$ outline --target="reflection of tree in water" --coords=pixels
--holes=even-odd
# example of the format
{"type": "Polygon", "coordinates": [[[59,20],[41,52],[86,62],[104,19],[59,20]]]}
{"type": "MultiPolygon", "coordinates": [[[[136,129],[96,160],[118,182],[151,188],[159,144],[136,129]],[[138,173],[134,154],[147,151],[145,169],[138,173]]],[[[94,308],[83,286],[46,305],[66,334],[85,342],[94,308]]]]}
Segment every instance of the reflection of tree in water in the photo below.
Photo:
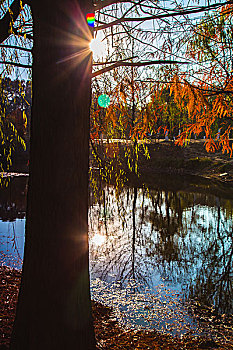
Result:
{"type": "Polygon", "coordinates": [[[93,271],[95,275],[100,277],[105,280],[118,280],[122,285],[132,278],[140,281],[146,283],[147,279],[142,268],[144,243],[141,240],[140,233],[142,230],[142,224],[143,220],[138,216],[137,195],[137,188],[132,189],[128,188],[123,191],[116,200],[114,195],[114,191],[112,187],[105,187],[102,193],[102,198],[98,198],[99,203],[94,205],[89,213],[89,229],[91,238],[95,237],[96,232],[106,237],[105,242],[96,249],[95,244],[90,239],[91,249],[91,260],[99,263],[93,265],[93,271]]]}
{"type": "MultiPolygon", "coordinates": [[[[0,264],[9,266],[15,268],[21,268],[22,266],[23,251],[24,233],[21,232],[21,228],[15,220],[14,222],[6,222],[3,227],[0,227],[0,264]]],[[[24,221],[23,224],[24,228],[24,221]]]]}
{"type": "Polygon", "coordinates": [[[0,252],[0,263],[8,265],[15,268],[21,268],[22,266],[23,245],[24,239],[24,221],[22,220],[22,225],[19,219],[25,219],[26,205],[27,181],[27,177],[16,177],[8,180],[8,187],[0,187],[0,243],[1,247],[0,252]]]}
{"type": "Polygon", "coordinates": [[[25,218],[26,208],[27,181],[27,177],[17,177],[10,180],[7,187],[0,187],[0,220],[5,221],[15,221],[17,217],[21,219],[25,218]]]}
{"type": "Polygon", "coordinates": [[[232,312],[232,261],[233,251],[232,218],[232,203],[221,200],[213,196],[208,196],[201,194],[167,192],[154,190],[131,188],[124,188],[116,197],[113,186],[103,186],[98,199],[98,203],[93,204],[90,210],[90,241],[93,265],[92,271],[95,276],[107,281],[119,280],[123,286],[132,278],[136,280],[138,285],[142,284],[153,285],[153,275],[159,273],[161,278],[170,283],[180,283],[188,296],[195,298],[207,305],[214,303],[219,312],[232,312]],[[105,237],[104,243],[97,248],[92,238],[97,233],[105,237]]]}
{"type": "Polygon", "coordinates": [[[217,208],[214,214],[214,219],[209,225],[207,232],[205,232],[207,239],[204,237],[207,244],[202,246],[199,253],[201,258],[201,265],[198,270],[198,275],[194,282],[189,284],[190,297],[196,297],[208,306],[214,303],[214,306],[222,313],[232,313],[233,311],[232,299],[233,295],[233,286],[232,282],[233,272],[233,244],[232,223],[231,225],[227,222],[223,212],[221,210],[219,200],[217,200],[217,208]]]}
{"type": "Polygon", "coordinates": [[[152,223],[153,229],[158,235],[150,252],[160,258],[160,268],[161,274],[175,282],[181,282],[185,290],[186,294],[193,298],[195,297],[200,301],[207,305],[213,304],[221,313],[227,313],[232,312],[232,298],[233,294],[232,285],[232,257],[233,253],[232,216],[231,211],[221,208],[220,199],[199,194],[175,193],[163,193],[163,202],[153,202],[154,209],[151,213],[150,219],[152,223]],[[164,204],[164,212],[161,214],[161,208],[164,204]]]}

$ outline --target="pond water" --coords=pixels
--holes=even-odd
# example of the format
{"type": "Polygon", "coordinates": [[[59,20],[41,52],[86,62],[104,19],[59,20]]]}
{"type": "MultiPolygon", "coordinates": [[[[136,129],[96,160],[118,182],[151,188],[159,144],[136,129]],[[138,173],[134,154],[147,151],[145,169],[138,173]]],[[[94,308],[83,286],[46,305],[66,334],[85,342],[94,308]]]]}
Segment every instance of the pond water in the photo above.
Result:
{"type": "MultiPolygon", "coordinates": [[[[90,195],[89,219],[89,233],[91,284],[92,297],[96,300],[114,307],[117,318],[127,327],[144,327],[177,334],[193,331],[198,334],[203,332],[196,318],[193,314],[191,305],[202,305],[221,314],[231,314],[233,310],[233,288],[232,284],[233,270],[233,235],[232,230],[233,200],[199,192],[170,191],[131,187],[125,187],[119,192],[115,187],[102,184],[99,196],[90,195]]],[[[12,267],[21,268],[23,254],[26,201],[26,178],[14,178],[7,189],[0,189],[0,228],[1,262],[12,267]]]]}

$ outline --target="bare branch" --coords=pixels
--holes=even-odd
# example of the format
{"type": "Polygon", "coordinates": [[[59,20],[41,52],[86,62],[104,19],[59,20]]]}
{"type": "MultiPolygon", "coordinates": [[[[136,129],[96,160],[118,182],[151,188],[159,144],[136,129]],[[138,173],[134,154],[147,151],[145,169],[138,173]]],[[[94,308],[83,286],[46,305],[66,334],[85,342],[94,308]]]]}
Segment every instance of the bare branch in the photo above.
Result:
{"type": "Polygon", "coordinates": [[[28,68],[26,69],[31,68],[32,68],[32,65],[28,65],[17,62],[7,61],[0,61],[0,64],[9,65],[10,65],[22,68],[28,68]]]}
{"type": "Polygon", "coordinates": [[[27,48],[21,47],[15,45],[1,44],[0,43],[0,48],[5,48],[14,49],[26,51],[28,52],[32,52],[32,50],[27,48]]]}
{"type": "Polygon", "coordinates": [[[118,62],[110,66],[104,68],[92,73],[92,78],[107,72],[115,68],[117,68],[121,66],[136,67],[141,67],[150,65],[163,64],[190,64],[187,62],[178,61],[170,60],[155,60],[157,61],[139,62],[118,62]]]}
{"type": "MultiPolygon", "coordinates": [[[[139,18],[134,17],[128,18],[124,17],[124,16],[109,23],[104,24],[99,26],[94,29],[96,31],[102,30],[113,26],[116,25],[127,22],[140,22],[157,19],[161,19],[165,18],[178,16],[183,15],[198,13],[203,12],[221,7],[229,4],[233,4],[233,0],[222,3],[218,3],[206,6],[202,6],[194,7],[189,9],[179,10],[168,13],[158,15],[154,15],[145,17],[137,17],[139,18]]],[[[165,12],[168,9],[164,9],[165,12]]]]}
{"type": "Polygon", "coordinates": [[[94,7],[95,11],[97,11],[102,9],[108,6],[112,5],[116,3],[134,3],[133,1],[127,0],[105,0],[101,1],[98,1],[95,5],[94,3],[94,7]]]}
{"type": "Polygon", "coordinates": [[[26,3],[30,5],[30,0],[21,0],[23,1],[18,0],[14,0],[9,9],[3,17],[3,18],[0,19],[0,43],[1,43],[7,39],[11,34],[10,29],[11,24],[16,20],[22,9],[21,4],[23,5],[27,4],[26,3]]]}
{"type": "Polygon", "coordinates": [[[20,32],[16,29],[18,28],[13,28],[13,32],[15,36],[16,35],[20,37],[23,37],[30,40],[33,40],[33,35],[29,33],[25,32],[20,32]]]}
{"type": "Polygon", "coordinates": [[[91,65],[95,66],[104,65],[110,64],[113,64],[126,61],[129,60],[131,60],[135,58],[138,58],[138,56],[132,56],[134,57],[129,57],[124,59],[115,61],[103,62],[95,62],[91,65]]]}

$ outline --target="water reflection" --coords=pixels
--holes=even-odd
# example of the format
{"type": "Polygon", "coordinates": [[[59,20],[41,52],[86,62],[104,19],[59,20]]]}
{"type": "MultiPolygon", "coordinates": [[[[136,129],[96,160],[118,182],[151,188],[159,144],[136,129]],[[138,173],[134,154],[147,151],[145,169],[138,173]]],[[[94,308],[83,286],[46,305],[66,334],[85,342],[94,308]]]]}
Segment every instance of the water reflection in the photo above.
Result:
{"type": "Polygon", "coordinates": [[[103,190],[103,194],[92,206],[89,211],[90,227],[91,269],[93,278],[98,278],[108,283],[118,282],[120,288],[125,288],[132,279],[136,282],[135,289],[139,292],[146,287],[154,289],[163,284],[175,292],[183,292],[184,298],[196,298],[206,305],[215,306],[219,313],[232,313],[233,309],[232,300],[233,293],[232,286],[232,266],[233,245],[232,222],[232,202],[214,196],[194,193],[157,191],[153,190],[132,188],[126,188],[117,196],[114,187],[106,186],[103,190]],[[92,238],[97,234],[104,238],[96,250],[92,238]]]}
{"type": "Polygon", "coordinates": [[[22,266],[23,253],[24,245],[24,230],[25,226],[26,204],[27,182],[27,178],[23,177],[19,177],[10,180],[7,187],[1,187],[0,190],[0,263],[9,266],[20,269],[22,266]]]}
{"type": "Polygon", "coordinates": [[[17,219],[21,219],[25,218],[26,210],[26,204],[27,182],[27,177],[19,177],[10,180],[7,187],[0,187],[0,221],[14,221],[17,219]]]}
{"type": "Polygon", "coordinates": [[[4,222],[0,221],[0,263],[14,268],[20,269],[22,266],[23,253],[24,245],[24,237],[25,219],[17,219],[13,222],[7,221],[4,222]]]}
{"type": "MultiPolygon", "coordinates": [[[[232,223],[233,201],[215,196],[201,193],[191,193],[179,191],[170,191],[131,187],[124,187],[120,192],[117,188],[99,183],[97,195],[90,194],[89,220],[90,254],[93,297],[102,302],[111,304],[118,312],[118,316],[124,324],[137,325],[153,328],[182,332],[184,328],[190,329],[199,327],[189,312],[183,300],[196,299],[199,303],[215,308],[221,314],[231,314],[233,310],[232,296],[233,254],[233,242],[232,223]]],[[[13,267],[21,268],[24,242],[24,221],[26,206],[26,179],[14,179],[7,189],[0,189],[0,228],[1,262],[13,267]]]]}

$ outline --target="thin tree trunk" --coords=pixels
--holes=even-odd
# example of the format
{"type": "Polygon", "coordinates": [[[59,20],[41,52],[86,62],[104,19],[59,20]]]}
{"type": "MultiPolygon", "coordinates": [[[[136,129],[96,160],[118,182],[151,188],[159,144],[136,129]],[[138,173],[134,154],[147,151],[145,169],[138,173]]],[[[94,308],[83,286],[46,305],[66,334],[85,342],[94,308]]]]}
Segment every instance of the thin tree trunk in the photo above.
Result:
{"type": "Polygon", "coordinates": [[[34,31],[33,89],[30,170],[26,225],[26,240],[22,282],[10,350],[63,350],[67,349],[84,350],[95,348],[95,342],[91,311],[89,283],[88,240],[87,235],[88,183],[89,126],[91,57],[88,51],[88,42],[92,37],[84,15],[92,10],[91,0],[72,1],[62,0],[32,0],[32,7],[34,31]]]}

